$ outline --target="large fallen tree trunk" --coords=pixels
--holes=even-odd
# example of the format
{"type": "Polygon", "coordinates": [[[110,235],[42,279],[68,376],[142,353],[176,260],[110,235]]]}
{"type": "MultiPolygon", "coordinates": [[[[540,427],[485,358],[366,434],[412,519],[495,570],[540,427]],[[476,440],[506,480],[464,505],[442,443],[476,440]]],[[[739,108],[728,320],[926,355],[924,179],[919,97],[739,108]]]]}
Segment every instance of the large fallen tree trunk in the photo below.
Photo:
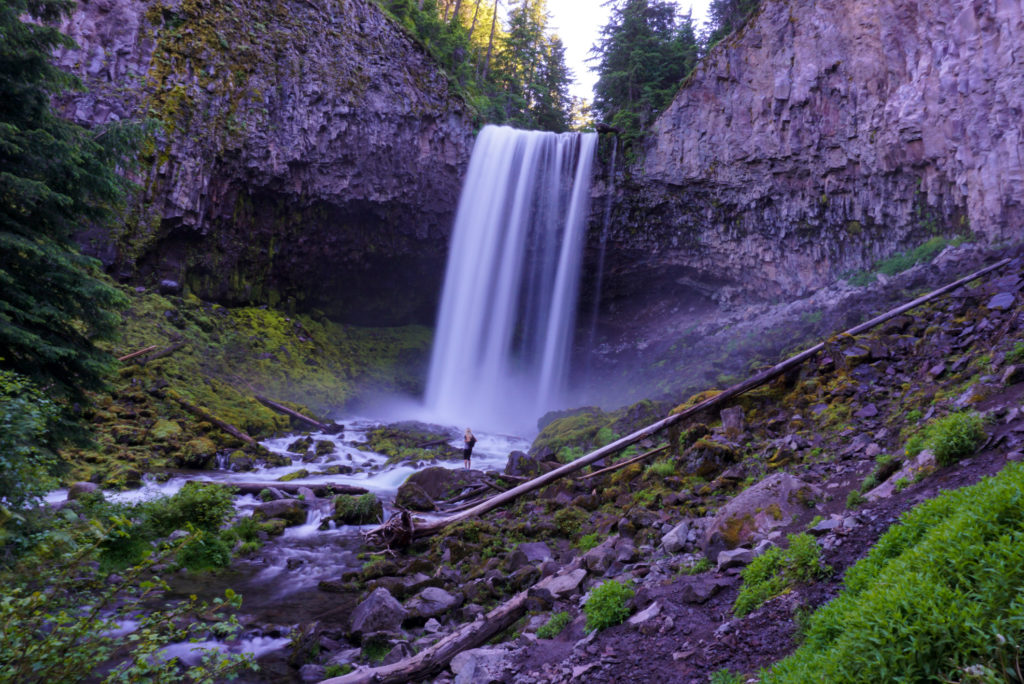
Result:
{"type": "Polygon", "coordinates": [[[581,481],[606,473],[615,471],[626,467],[630,465],[670,449],[671,445],[663,445],[663,446],[653,449],[639,455],[626,460],[601,469],[583,476],[578,479],[581,481]]]}
{"type": "Polygon", "coordinates": [[[189,481],[207,484],[214,484],[236,489],[239,495],[258,495],[265,489],[275,489],[288,494],[298,494],[300,488],[307,488],[313,491],[316,496],[321,497],[333,494],[360,495],[368,492],[365,488],[339,483],[305,483],[283,482],[248,482],[214,481],[197,479],[189,481]]]}
{"type": "Polygon", "coordinates": [[[529,593],[545,590],[566,575],[579,569],[579,559],[554,574],[542,580],[531,588],[521,592],[471,623],[465,624],[430,647],[411,657],[393,664],[354,672],[338,677],[323,680],[320,684],[338,684],[403,683],[416,680],[443,669],[454,656],[463,651],[480,646],[512,625],[525,610],[529,593]]]}
{"type": "Polygon", "coordinates": [[[345,427],[336,423],[326,424],[318,421],[290,408],[263,396],[256,394],[254,396],[259,402],[272,409],[299,421],[305,423],[326,434],[335,434],[342,431],[345,427]]]}
{"type": "MultiPolygon", "coordinates": [[[[464,511],[415,526],[413,532],[415,539],[432,535],[454,523],[477,516],[499,507],[529,492],[533,491],[643,440],[678,422],[719,406],[739,395],[761,386],[795,368],[825,349],[827,342],[822,342],[691,407],[663,419],[536,478],[522,484],[464,511]]],[[[1008,264],[1012,260],[1007,258],[856,326],[839,335],[852,336],[866,331],[894,317],[906,312],[1008,264]]],[[[382,535],[380,529],[369,532],[367,539],[380,539],[382,535]]]]}
{"type": "Polygon", "coordinates": [[[182,408],[203,420],[209,422],[229,434],[246,443],[256,447],[262,448],[256,440],[238,428],[215,417],[203,409],[192,404],[174,393],[168,393],[167,396],[179,404],[182,408]]]}

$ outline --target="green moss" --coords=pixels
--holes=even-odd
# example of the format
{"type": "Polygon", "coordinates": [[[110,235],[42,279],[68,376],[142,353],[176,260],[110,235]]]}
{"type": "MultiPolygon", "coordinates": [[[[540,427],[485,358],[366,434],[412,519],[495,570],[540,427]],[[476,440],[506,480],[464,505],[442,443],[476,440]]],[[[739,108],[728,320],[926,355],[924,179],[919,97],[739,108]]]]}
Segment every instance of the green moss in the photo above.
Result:
{"type": "Polygon", "coordinates": [[[278,481],[283,482],[287,482],[308,477],[310,473],[305,469],[301,469],[296,471],[286,474],[278,478],[278,481]]]}

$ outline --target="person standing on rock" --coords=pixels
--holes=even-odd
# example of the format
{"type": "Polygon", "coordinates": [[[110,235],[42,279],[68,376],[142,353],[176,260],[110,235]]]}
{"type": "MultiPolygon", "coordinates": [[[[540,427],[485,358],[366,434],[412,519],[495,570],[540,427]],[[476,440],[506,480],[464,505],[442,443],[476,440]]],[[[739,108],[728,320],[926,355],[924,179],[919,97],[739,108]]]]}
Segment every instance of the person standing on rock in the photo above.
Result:
{"type": "Polygon", "coordinates": [[[474,446],[477,441],[471,430],[467,427],[464,434],[465,446],[463,451],[465,468],[469,470],[470,464],[471,454],[474,446]]]}

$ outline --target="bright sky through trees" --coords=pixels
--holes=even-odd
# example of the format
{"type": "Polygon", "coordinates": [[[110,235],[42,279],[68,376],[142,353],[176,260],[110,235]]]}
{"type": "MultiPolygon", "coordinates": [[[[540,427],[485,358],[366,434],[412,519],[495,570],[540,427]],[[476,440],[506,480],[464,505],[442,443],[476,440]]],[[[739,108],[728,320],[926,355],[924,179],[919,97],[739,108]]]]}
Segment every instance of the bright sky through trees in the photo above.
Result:
{"type": "MultiPolygon", "coordinates": [[[[589,70],[592,65],[586,62],[590,49],[597,40],[600,30],[608,21],[610,8],[602,6],[605,0],[548,0],[548,9],[551,15],[550,29],[561,37],[566,49],[566,63],[574,74],[575,82],[571,88],[572,95],[584,98],[589,101],[593,99],[593,85],[597,78],[597,74],[589,70]]],[[[709,0],[677,0],[676,4],[680,7],[681,12],[692,11],[694,23],[698,29],[702,28],[707,20],[709,0]]]]}

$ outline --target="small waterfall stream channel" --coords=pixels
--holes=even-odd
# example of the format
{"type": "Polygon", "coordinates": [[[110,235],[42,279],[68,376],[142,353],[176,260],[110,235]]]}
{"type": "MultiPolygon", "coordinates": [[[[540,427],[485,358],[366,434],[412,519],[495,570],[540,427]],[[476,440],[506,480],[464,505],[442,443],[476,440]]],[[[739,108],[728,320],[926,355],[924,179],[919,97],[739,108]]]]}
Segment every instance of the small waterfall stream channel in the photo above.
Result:
{"type": "MultiPolygon", "coordinates": [[[[323,591],[320,584],[338,580],[344,573],[360,569],[365,562],[357,556],[362,546],[362,532],[372,526],[337,526],[330,518],[333,497],[306,497],[302,500],[307,512],[305,523],[287,527],[282,535],[270,538],[256,554],[236,558],[230,567],[215,573],[190,573],[184,570],[168,578],[173,594],[184,596],[193,594],[210,601],[230,588],[243,595],[243,606],[239,618],[245,628],[240,639],[227,645],[214,642],[175,644],[164,651],[188,664],[199,660],[202,647],[252,653],[257,658],[286,658],[293,630],[300,624],[343,622],[359,598],[323,591]]],[[[391,514],[396,490],[411,473],[426,467],[464,468],[462,459],[409,462],[387,465],[388,456],[367,450],[364,434],[382,423],[362,416],[338,420],[346,428],[337,434],[309,433],[287,435],[261,442],[270,451],[290,458],[291,464],[239,472],[223,469],[169,473],[168,479],[147,476],[141,489],[103,492],[108,501],[132,503],[177,493],[188,481],[261,484],[271,491],[286,476],[305,469],[310,475],[289,480],[289,484],[313,488],[326,483],[357,486],[375,494],[384,504],[384,520],[391,514]],[[329,441],[335,446],[333,453],[312,457],[290,453],[287,448],[299,437],[307,435],[316,441],[329,441]],[[352,472],[337,474],[322,472],[333,465],[352,472]]],[[[510,452],[529,448],[529,442],[517,437],[477,432],[478,441],[473,453],[473,469],[488,471],[504,469],[510,452]]],[[[235,503],[239,515],[250,515],[263,501],[254,494],[236,496],[235,503]]],[[[280,681],[273,666],[264,675],[244,675],[241,681],[280,681]]],[[[67,489],[53,491],[46,499],[54,504],[67,499],[67,489]]],[[[451,440],[452,446],[462,449],[461,436],[451,440]]],[[[122,626],[126,634],[135,626],[127,622],[122,626]]]]}

